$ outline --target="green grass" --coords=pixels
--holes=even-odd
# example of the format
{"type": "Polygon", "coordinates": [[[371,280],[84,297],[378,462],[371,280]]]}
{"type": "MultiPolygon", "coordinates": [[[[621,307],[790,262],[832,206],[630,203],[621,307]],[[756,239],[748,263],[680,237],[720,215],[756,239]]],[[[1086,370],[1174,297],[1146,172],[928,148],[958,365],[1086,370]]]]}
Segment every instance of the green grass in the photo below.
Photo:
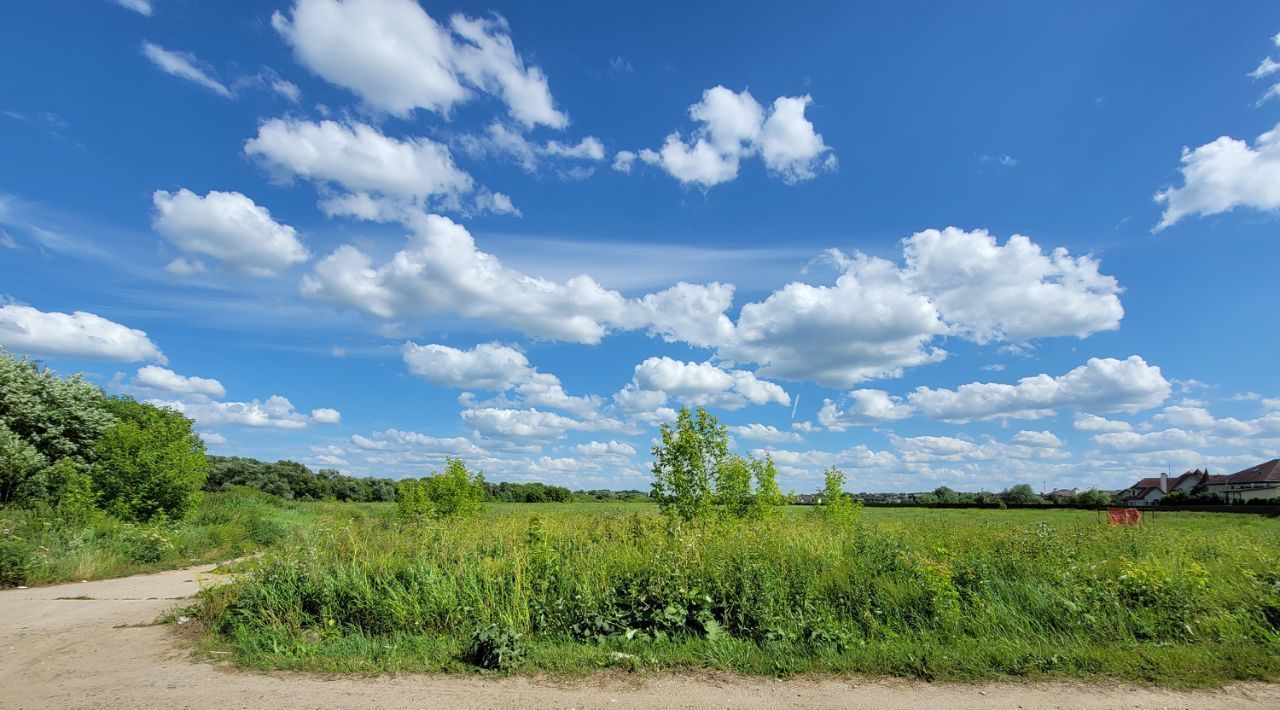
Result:
{"type": "Polygon", "coordinates": [[[834,526],[798,508],[765,523],[726,522],[672,533],[650,504],[494,504],[479,518],[405,527],[394,520],[389,506],[369,506],[353,519],[325,518],[307,533],[252,562],[242,580],[206,593],[200,615],[210,631],[209,643],[250,667],[366,673],[473,670],[475,658],[499,659],[507,671],[577,674],[611,666],[643,671],[677,668],[714,668],[754,674],[861,673],[955,680],[1058,677],[1115,678],[1179,687],[1280,677],[1280,521],[1250,516],[1165,512],[1137,529],[1112,528],[1091,511],[868,509],[855,526],[834,526]]]}
{"type": "Polygon", "coordinates": [[[41,512],[18,508],[0,508],[0,586],[20,584],[32,585],[122,576],[235,558],[284,542],[289,536],[314,526],[321,518],[345,519],[364,514],[368,507],[357,504],[294,504],[248,489],[205,495],[199,507],[181,523],[129,524],[104,516],[73,525],[41,512]]]}

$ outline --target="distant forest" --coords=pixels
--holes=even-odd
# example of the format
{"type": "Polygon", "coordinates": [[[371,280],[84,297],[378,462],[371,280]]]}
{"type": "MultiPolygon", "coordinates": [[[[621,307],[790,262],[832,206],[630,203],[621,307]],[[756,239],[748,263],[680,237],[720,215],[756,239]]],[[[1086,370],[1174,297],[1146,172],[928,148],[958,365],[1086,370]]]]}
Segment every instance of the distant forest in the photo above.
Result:
{"type": "MultiPolygon", "coordinates": [[[[333,469],[312,470],[303,464],[287,460],[271,463],[245,457],[211,456],[204,490],[213,492],[222,491],[237,487],[251,487],[283,498],[297,500],[330,500],[364,502],[395,502],[396,481],[392,479],[346,476],[333,469]]],[[[568,488],[540,483],[485,482],[486,499],[495,502],[558,502],[581,501],[648,500],[648,493],[641,491],[620,491],[602,490],[572,491],[568,488]]]]}

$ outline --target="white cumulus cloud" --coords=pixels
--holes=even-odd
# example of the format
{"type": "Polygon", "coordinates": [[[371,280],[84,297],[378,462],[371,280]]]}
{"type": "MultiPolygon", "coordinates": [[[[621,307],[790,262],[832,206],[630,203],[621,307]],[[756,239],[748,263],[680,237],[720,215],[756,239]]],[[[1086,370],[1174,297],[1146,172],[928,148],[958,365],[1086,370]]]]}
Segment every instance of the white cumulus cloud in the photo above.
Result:
{"type": "Polygon", "coordinates": [[[560,438],[570,431],[590,430],[592,427],[578,420],[552,412],[529,409],[487,407],[462,410],[463,421],[474,429],[477,435],[481,437],[498,439],[519,439],[535,441],[548,441],[560,438]]]}
{"type": "Polygon", "coordinates": [[[261,123],[256,136],[245,142],[244,153],[260,161],[276,178],[283,180],[296,176],[312,181],[324,189],[336,185],[347,190],[347,195],[336,195],[321,205],[327,214],[385,221],[399,217],[404,208],[417,206],[461,209],[461,197],[473,190],[474,182],[468,174],[457,167],[447,146],[425,138],[394,139],[363,123],[341,123],[330,120],[314,122],[290,118],[274,118],[261,123]]]}
{"type": "Polygon", "coordinates": [[[578,454],[597,457],[604,456],[634,456],[636,452],[635,448],[628,443],[611,440],[607,442],[593,441],[573,446],[571,450],[578,454]]]}
{"type": "Polygon", "coordinates": [[[778,384],[758,379],[753,373],[741,370],[725,370],[709,362],[698,363],[680,361],[665,356],[648,358],[635,367],[632,385],[640,391],[659,392],[693,406],[706,406],[727,409],[739,409],[748,405],[780,404],[785,406],[791,403],[789,395],[778,384]]]}
{"type": "Polygon", "coordinates": [[[319,424],[337,424],[341,423],[341,414],[338,410],[330,408],[317,408],[312,410],[311,415],[312,420],[319,424]]]}
{"type": "Polygon", "coordinates": [[[681,182],[707,188],[734,180],[743,159],[760,154],[768,170],[790,184],[814,178],[818,169],[835,168],[835,156],[805,116],[805,110],[813,102],[810,96],[777,98],[767,112],[748,91],[734,92],[723,86],[716,86],[705,91],[701,100],[689,108],[689,116],[700,124],[687,139],[677,131],[668,135],[659,150],[621,151],[615,155],[614,170],[628,173],[635,158],[660,167],[681,182]]]}
{"type": "Polygon", "coordinates": [[[495,343],[480,344],[468,351],[437,344],[418,345],[408,342],[402,350],[404,360],[413,374],[433,384],[446,387],[488,390],[505,390],[520,382],[527,381],[534,371],[524,353],[510,347],[495,343]]]}
{"type": "Polygon", "coordinates": [[[1181,160],[1182,186],[1168,188],[1157,193],[1154,199],[1165,207],[1156,231],[1170,227],[1186,217],[1194,215],[1207,216],[1230,211],[1240,206],[1265,211],[1280,209],[1280,123],[1259,136],[1251,147],[1246,141],[1224,136],[1193,149],[1184,147],[1181,160]]]}
{"type": "Polygon", "coordinates": [[[1044,374],[1023,378],[1016,384],[990,383],[968,383],[954,390],[919,387],[908,396],[908,402],[927,417],[958,423],[1002,417],[1033,419],[1049,416],[1057,409],[1064,407],[1089,411],[1136,411],[1160,405],[1170,394],[1172,387],[1157,368],[1136,355],[1123,360],[1108,358],[1092,358],[1085,364],[1057,378],[1044,374]]]}
{"type": "Polygon", "coordinates": [[[1117,327],[1123,311],[1115,278],[1101,274],[1098,261],[1089,256],[1074,257],[1059,248],[1048,255],[1028,239],[1017,235],[1002,246],[986,231],[927,230],[903,241],[905,265],[879,258],[830,250],[824,258],[840,270],[833,285],[792,282],[759,301],[743,304],[735,321],[730,317],[735,291],[732,283],[679,284],[631,299],[583,274],[560,282],[520,273],[478,248],[469,231],[446,217],[418,213],[401,216],[412,232],[405,247],[383,262],[354,245],[344,245],[319,261],[301,285],[306,295],[398,322],[446,313],[482,320],[538,338],[596,345],[610,332],[640,330],[668,341],[713,349],[719,360],[757,364],[756,376],[812,382],[841,389],[866,380],[900,376],[905,369],[943,360],[947,353],[936,344],[939,336],[958,336],[981,343],[1070,335],[1081,337],[1117,327]]]}
{"type": "Polygon", "coordinates": [[[1035,448],[1060,448],[1064,446],[1064,442],[1057,436],[1049,431],[1040,431],[1022,430],[1013,436],[1011,440],[1013,444],[1035,448]]]}
{"type": "Polygon", "coordinates": [[[222,384],[216,379],[180,375],[169,369],[153,365],[147,365],[137,371],[134,378],[134,382],[137,386],[167,392],[181,394],[201,394],[216,398],[225,397],[226,391],[222,384]]]}
{"type": "Polygon", "coordinates": [[[1062,247],[1047,254],[1026,236],[1013,234],[1003,246],[985,230],[966,231],[950,227],[920,231],[903,241],[907,281],[931,299],[943,319],[953,324],[955,329],[982,344],[994,339],[1017,341],[1040,337],[1072,335],[1082,337],[1096,332],[1117,329],[1124,312],[1118,296],[1121,290],[1115,277],[1100,274],[1100,262],[1089,256],[1073,257],[1062,247]]]}
{"type": "Polygon", "coordinates": [[[832,431],[843,431],[852,426],[873,425],[903,419],[911,416],[914,412],[911,406],[882,390],[870,389],[858,389],[848,393],[844,401],[838,404],[830,399],[825,400],[818,414],[818,422],[832,431]]]}
{"type": "Polygon", "coordinates": [[[730,426],[729,431],[736,436],[746,440],[758,441],[769,444],[790,443],[803,441],[803,437],[799,433],[780,430],[773,426],[759,423],[753,423],[748,425],[730,426]]]}
{"type": "MultiPolygon", "coordinates": [[[[175,193],[159,190],[153,194],[153,228],[181,250],[215,257],[233,268],[255,276],[273,275],[293,264],[305,261],[309,255],[293,227],[276,222],[267,210],[239,192],[210,191],[202,197],[184,188],[175,193]]],[[[197,272],[201,270],[193,265],[200,262],[173,261],[167,269],[176,274],[197,272]]]]}
{"type": "Polygon", "coordinates": [[[304,294],[386,318],[402,319],[447,312],[482,319],[538,337],[591,344],[598,343],[610,327],[630,323],[634,318],[624,298],[615,291],[607,290],[589,276],[578,276],[559,284],[507,268],[493,255],[477,250],[474,239],[464,227],[439,215],[418,215],[410,221],[414,232],[405,248],[382,266],[375,266],[372,258],[352,245],[344,245],[318,263],[313,273],[303,279],[304,294]]]}
{"type": "Polygon", "coordinates": [[[1122,452],[1148,452],[1198,448],[1206,444],[1206,438],[1202,435],[1176,428],[1147,433],[1127,432],[1102,433],[1093,436],[1093,441],[1103,450],[1122,452]]]}
{"type": "Polygon", "coordinates": [[[292,402],[286,397],[274,395],[264,401],[232,402],[218,401],[203,395],[195,394],[177,400],[149,399],[150,403],[176,411],[194,420],[202,426],[236,425],[285,429],[301,429],[312,423],[338,423],[341,415],[335,410],[325,408],[314,410],[311,416],[296,410],[292,402]]]}
{"type": "Polygon", "coordinates": [[[910,286],[900,269],[887,260],[858,255],[831,286],[793,282],[761,301],[743,305],[732,339],[718,350],[727,359],[760,363],[763,376],[794,380],[807,379],[829,387],[843,387],[868,379],[900,375],[903,368],[939,361],[946,353],[927,344],[935,337],[948,331],[933,302],[910,286]]]}
{"type": "Polygon", "coordinates": [[[498,343],[484,343],[467,350],[436,344],[421,345],[406,343],[402,350],[403,358],[413,374],[437,386],[505,392],[497,399],[482,401],[465,392],[460,401],[465,407],[474,409],[523,407],[551,409],[566,412],[585,419],[598,420],[603,399],[596,395],[578,396],[569,395],[556,375],[537,371],[522,352],[498,343]]]}
{"type": "Polygon", "coordinates": [[[556,108],[546,76],[538,66],[528,66],[516,51],[506,21],[499,17],[471,18],[461,14],[452,15],[447,26],[436,21],[414,0],[297,0],[288,16],[278,12],[272,16],[272,25],[291,46],[298,61],[325,80],[353,91],[372,107],[403,117],[418,108],[448,116],[453,106],[471,100],[478,92],[496,97],[505,103],[512,118],[528,128],[539,125],[563,129],[568,123],[568,116],[556,108]]]}
{"type": "Polygon", "coordinates": [[[1077,412],[1074,419],[1073,425],[1076,430],[1092,432],[1120,432],[1129,431],[1133,428],[1129,422],[1108,419],[1094,414],[1082,412],[1077,412]]]}
{"type": "Polygon", "coordinates": [[[1035,338],[1071,335],[1079,337],[1117,328],[1123,315],[1117,280],[1100,272],[1100,262],[1089,256],[1073,257],[1063,248],[1046,254],[1025,236],[1015,235],[1002,246],[985,230],[966,231],[951,227],[941,230],[925,230],[903,240],[904,266],[882,258],[829,250],[823,259],[841,270],[833,286],[792,282],[761,301],[743,305],[737,322],[717,334],[718,354],[727,359],[759,363],[761,375],[792,380],[807,379],[829,387],[846,387],[865,380],[900,376],[905,368],[940,361],[947,353],[932,343],[940,335],[957,335],[981,343],[997,340],[1021,342],[1035,338]]]}
{"type": "Polygon", "coordinates": [[[0,306],[0,347],[22,354],[71,357],[128,362],[151,360],[164,364],[168,361],[144,331],[127,327],[92,313],[77,311],[70,313],[40,311],[32,307],[15,304],[0,306]]]}

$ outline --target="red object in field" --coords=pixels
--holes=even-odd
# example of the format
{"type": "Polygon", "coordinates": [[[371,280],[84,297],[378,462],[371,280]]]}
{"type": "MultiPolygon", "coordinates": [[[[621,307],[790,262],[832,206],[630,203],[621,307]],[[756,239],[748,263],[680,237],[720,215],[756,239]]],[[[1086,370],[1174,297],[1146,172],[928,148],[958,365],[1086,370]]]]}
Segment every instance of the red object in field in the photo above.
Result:
{"type": "Polygon", "coordinates": [[[1140,524],[1141,518],[1141,512],[1134,508],[1111,508],[1107,509],[1108,521],[1111,525],[1127,525],[1136,526],[1140,524]]]}

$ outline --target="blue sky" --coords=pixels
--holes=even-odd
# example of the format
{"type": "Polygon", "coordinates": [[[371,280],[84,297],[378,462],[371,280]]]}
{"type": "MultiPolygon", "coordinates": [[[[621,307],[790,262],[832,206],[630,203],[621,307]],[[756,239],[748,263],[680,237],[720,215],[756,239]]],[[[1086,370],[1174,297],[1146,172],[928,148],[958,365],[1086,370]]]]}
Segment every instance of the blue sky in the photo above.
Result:
{"type": "Polygon", "coordinates": [[[632,4],[418,4],[411,0],[309,0],[201,3],[184,0],[23,3],[4,9],[0,39],[0,346],[193,416],[212,453],[289,458],[358,475],[419,476],[458,454],[497,480],[539,480],[581,488],[646,488],[653,433],[682,404],[706,405],[730,427],[737,451],[773,454],[785,489],[814,490],[824,466],[841,465],[853,490],[996,489],[1014,484],[1117,487],[1171,467],[1229,472],[1280,455],[1274,264],[1280,256],[1280,11],[1273,4],[1047,3],[632,4]]]}

